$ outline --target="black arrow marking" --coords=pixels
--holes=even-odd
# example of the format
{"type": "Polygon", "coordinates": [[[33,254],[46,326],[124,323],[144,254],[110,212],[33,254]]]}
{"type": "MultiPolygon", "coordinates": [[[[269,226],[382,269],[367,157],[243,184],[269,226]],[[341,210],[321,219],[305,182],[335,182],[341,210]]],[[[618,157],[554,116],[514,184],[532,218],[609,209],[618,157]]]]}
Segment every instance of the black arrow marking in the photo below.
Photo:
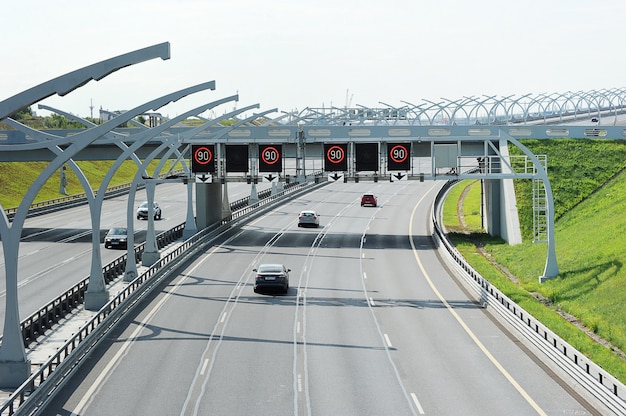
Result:
{"type": "Polygon", "coordinates": [[[271,174],[269,176],[265,176],[265,180],[266,179],[270,182],[272,182],[274,178],[277,178],[271,174]]]}
{"type": "Polygon", "coordinates": [[[203,175],[198,178],[203,182],[203,183],[210,179],[210,177],[205,174],[203,174],[203,175]]]}
{"type": "Polygon", "coordinates": [[[404,175],[401,173],[397,173],[396,175],[392,175],[399,180],[400,180],[406,175],[404,175]]]}
{"type": "Polygon", "coordinates": [[[331,175],[331,179],[335,180],[336,181],[340,178],[341,178],[342,175],[338,175],[336,172],[332,177],[331,175]]]}

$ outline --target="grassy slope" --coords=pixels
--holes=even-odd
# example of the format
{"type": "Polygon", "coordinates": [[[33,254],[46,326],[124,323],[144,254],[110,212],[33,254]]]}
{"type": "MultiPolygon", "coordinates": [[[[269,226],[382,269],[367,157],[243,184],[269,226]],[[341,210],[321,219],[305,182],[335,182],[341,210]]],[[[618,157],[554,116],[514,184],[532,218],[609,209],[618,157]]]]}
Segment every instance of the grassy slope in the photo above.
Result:
{"type": "MultiPolygon", "coordinates": [[[[537,154],[548,154],[550,179],[555,195],[557,257],[560,271],[560,276],[542,284],[538,284],[538,277],[542,274],[546,256],[546,244],[533,244],[528,237],[528,230],[532,231],[532,222],[529,193],[522,188],[531,184],[516,183],[521,222],[525,222],[525,242],[517,246],[510,246],[499,239],[476,233],[470,236],[454,235],[458,247],[476,268],[509,296],[573,345],[624,382],[626,381],[626,361],[597,343],[562,317],[557,311],[565,312],[574,316],[589,329],[621,351],[626,351],[626,310],[621,306],[626,295],[626,270],[622,267],[626,242],[626,217],[622,214],[626,206],[626,173],[620,173],[626,163],[626,148],[621,142],[554,140],[540,143],[530,141],[526,144],[537,154]],[[496,271],[484,257],[478,255],[471,239],[480,239],[493,260],[504,266],[519,280],[515,283],[496,271]],[[550,300],[549,306],[537,301],[533,293],[550,300]]],[[[457,205],[455,200],[446,203],[457,205]]]]}
{"type": "MultiPolygon", "coordinates": [[[[0,162],[0,204],[4,209],[17,207],[28,189],[48,163],[44,162],[13,163],[8,162],[0,162]]],[[[94,191],[98,188],[113,161],[82,161],[77,163],[89,181],[94,191]]],[[[35,202],[64,197],[59,193],[60,183],[60,173],[56,172],[45,184],[36,197],[35,202]]],[[[131,182],[137,170],[136,165],[131,161],[125,161],[112,179],[110,186],[131,182]]],[[[69,167],[65,170],[68,181],[66,189],[68,194],[80,194],[84,192],[78,179],[69,167]]],[[[152,163],[148,169],[151,174],[156,166],[158,161],[152,163]]]]}

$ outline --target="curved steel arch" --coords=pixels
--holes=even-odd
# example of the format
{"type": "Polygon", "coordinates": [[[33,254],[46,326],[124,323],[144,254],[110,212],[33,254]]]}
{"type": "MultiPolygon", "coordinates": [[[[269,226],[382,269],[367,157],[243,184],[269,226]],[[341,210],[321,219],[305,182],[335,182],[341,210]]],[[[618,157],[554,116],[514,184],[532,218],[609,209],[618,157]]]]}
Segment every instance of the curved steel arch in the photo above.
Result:
{"type": "Polygon", "coordinates": [[[165,42],[114,57],[65,74],[24,91],[0,102],[0,120],[4,119],[19,109],[27,107],[52,95],[56,94],[63,96],[93,80],[97,81],[122,68],[159,57],[163,60],[170,59],[170,42],[165,42]]]}
{"type": "MultiPolygon", "coordinates": [[[[176,101],[189,94],[209,88],[215,89],[215,81],[191,87],[166,95],[134,108],[134,109],[90,130],[83,131],[72,137],[71,143],[41,172],[29,189],[20,204],[10,227],[7,216],[3,213],[0,223],[0,235],[2,235],[6,275],[7,297],[3,339],[0,349],[0,360],[5,366],[0,366],[0,384],[7,385],[21,382],[27,378],[28,374],[21,374],[24,370],[10,371],[9,367],[11,363],[20,368],[30,365],[25,354],[24,345],[20,331],[19,312],[17,292],[17,267],[19,248],[19,240],[27,214],[29,208],[40,189],[52,174],[71,158],[91,143],[111,130],[133,118],[138,113],[142,113],[151,109],[157,109],[172,101],[176,101]]],[[[38,144],[39,148],[48,148],[47,144],[38,144]]],[[[101,285],[93,284],[96,289],[101,285]]],[[[53,143],[59,142],[53,139],[53,143]]]]}

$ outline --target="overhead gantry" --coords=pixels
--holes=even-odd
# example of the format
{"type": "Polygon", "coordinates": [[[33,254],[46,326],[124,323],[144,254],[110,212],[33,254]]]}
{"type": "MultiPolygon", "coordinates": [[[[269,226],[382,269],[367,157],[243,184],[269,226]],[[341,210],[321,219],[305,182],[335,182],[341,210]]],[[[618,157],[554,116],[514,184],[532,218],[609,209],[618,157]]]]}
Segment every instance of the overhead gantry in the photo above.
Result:
{"type": "MultiPolygon", "coordinates": [[[[485,210],[492,219],[487,222],[488,232],[502,235],[513,244],[521,239],[511,207],[515,205],[511,179],[528,179],[541,182],[546,196],[545,212],[548,252],[542,281],[558,275],[554,237],[554,204],[545,164],[519,142],[523,138],[564,137],[626,137],[624,129],[595,125],[552,129],[532,123],[560,122],[594,112],[598,120],[623,113],[626,107],[626,90],[609,90],[594,94],[575,93],[537,97],[465,97],[459,100],[428,101],[417,105],[406,102],[404,107],[366,108],[308,108],[301,112],[286,113],[273,119],[267,117],[276,108],[238,120],[239,115],[260,105],[244,107],[194,127],[181,127],[179,122],[214,107],[238,99],[236,95],[205,104],[151,128],[137,124],[135,117],[196,92],[215,89],[215,83],[211,81],[168,94],[127,111],[100,125],[94,124],[46,106],[40,106],[82,123],[87,128],[66,136],[33,130],[12,120],[6,121],[22,133],[23,137],[6,133],[0,145],[0,160],[31,160],[41,158],[50,162],[28,190],[11,223],[3,211],[0,226],[5,261],[7,296],[3,341],[0,350],[0,386],[18,386],[30,373],[30,363],[25,355],[18,314],[17,275],[19,240],[28,210],[40,188],[58,170],[67,163],[76,174],[87,195],[93,227],[91,275],[84,303],[88,309],[99,309],[108,299],[101,265],[99,233],[101,209],[106,189],[117,169],[126,160],[133,160],[138,167],[128,199],[129,252],[124,280],[132,280],[138,273],[132,248],[133,209],[136,185],[145,183],[148,200],[154,201],[155,185],[161,181],[176,180],[187,184],[188,203],[186,233],[192,233],[222,219],[227,200],[226,188],[228,180],[248,180],[259,172],[254,168],[261,144],[281,144],[285,149],[285,157],[295,158],[297,180],[306,180],[306,161],[313,159],[326,163],[325,146],[337,146],[350,161],[342,172],[327,175],[329,181],[340,176],[346,181],[393,179],[430,180],[479,179],[485,183],[485,210]],[[215,182],[196,185],[196,217],[192,208],[193,176],[186,161],[191,146],[206,143],[216,145],[218,159],[215,182]],[[98,190],[94,191],[74,161],[89,156],[90,147],[96,147],[114,161],[98,190]],[[224,169],[226,149],[232,145],[246,145],[251,151],[252,175],[230,178],[224,169]],[[403,148],[411,162],[405,169],[391,168],[391,162],[385,162],[393,145],[403,148]],[[171,156],[183,166],[183,177],[161,180],[160,175],[171,156]],[[374,151],[368,158],[379,161],[374,168],[359,170],[358,154],[365,147],[374,151]],[[147,172],[147,164],[157,159],[161,159],[152,174],[147,172]],[[517,147],[523,156],[509,155],[509,146],[517,147]],[[219,124],[226,119],[237,121],[231,127],[219,124]],[[118,127],[128,122],[136,124],[135,129],[118,127]]],[[[119,56],[58,77],[0,102],[0,120],[53,94],[64,95],[92,80],[98,80],[121,68],[156,57],[169,59],[169,43],[164,43],[119,56]]],[[[153,224],[150,220],[142,263],[149,265],[159,259],[153,224]]]]}

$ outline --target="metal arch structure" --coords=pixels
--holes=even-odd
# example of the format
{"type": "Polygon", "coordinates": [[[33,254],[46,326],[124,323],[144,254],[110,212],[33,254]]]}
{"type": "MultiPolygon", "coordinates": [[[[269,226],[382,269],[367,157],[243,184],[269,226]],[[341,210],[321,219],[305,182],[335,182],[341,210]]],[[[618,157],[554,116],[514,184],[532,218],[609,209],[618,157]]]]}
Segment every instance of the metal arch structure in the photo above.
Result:
{"type": "MultiPolygon", "coordinates": [[[[1,146],[0,151],[16,151],[22,149],[47,148],[56,156],[37,178],[24,197],[11,224],[3,210],[0,222],[0,232],[2,236],[6,275],[6,298],[3,340],[0,349],[0,386],[17,386],[26,379],[30,373],[30,362],[26,356],[20,329],[17,289],[17,267],[20,237],[28,209],[38,192],[52,174],[81,150],[116,127],[133,118],[136,113],[141,113],[151,109],[157,109],[170,102],[175,101],[195,91],[199,87],[191,87],[149,102],[136,108],[132,111],[115,119],[86,131],[82,131],[70,140],[66,138],[51,140],[44,143],[32,143],[20,146],[1,146]],[[68,146],[63,149],[61,145],[68,146]]],[[[97,80],[123,67],[164,55],[164,46],[167,58],[169,55],[169,44],[163,44],[129,53],[70,73],[19,94],[0,103],[0,118],[4,118],[24,106],[29,105],[56,92],[66,94],[93,79],[97,80]]],[[[89,285],[89,291],[104,292],[104,281],[100,282],[96,281],[89,285]]]]}
{"type": "Polygon", "coordinates": [[[441,125],[445,126],[464,125],[518,125],[557,124],[593,116],[600,118],[619,115],[626,112],[626,88],[608,89],[559,93],[498,96],[466,97],[456,100],[444,98],[439,101],[425,100],[417,104],[402,100],[403,106],[397,107],[382,102],[387,108],[372,108],[360,105],[356,107],[308,107],[292,115],[286,124],[302,122],[306,124],[323,124],[348,123],[352,125],[370,124],[379,125],[441,125]]]}
{"type": "MultiPolygon", "coordinates": [[[[11,227],[4,211],[0,225],[5,257],[17,258],[19,239],[28,207],[43,184],[56,170],[91,145],[119,146],[112,137],[120,137],[127,147],[123,153],[128,156],[153,141],[148,159],[152,160],[164,151],[166,156],[179,151],[178,146],[209,141],[217,144],[238,143],[254,144],[279,142],[300,147],[332,142],[364,143],[378,141],[382,149],[390,140],[410,143],[413,149],[427,150],[432,162],[430,171],[411,172],[406,175],[412,179],[510,179],[523,178],[542,180],[548,194],[548,211],[553,214],[553,202],[546,171],[536,157],[520,144],[519,138],[565,137],[626,137],[625,129],[593,126],[550,128],[545,126],[596,114],[599,119],[626,112],[626,89],[618,89],[571,93],[496,97],[498,96],[467,97],[457,100],[428,101],[396,107],[383,103],[384,108],[370,108],[360,105],[355,108],[307,108],[300,112],[287,113],[275,119],[266,117],[273,109],[244,119],[229,127],[217,126],[217,119],[207,122],[201,130],[174,126],[178,119],[170,120],[161,127],[130,134],[117,126],[149,110],[155,110],[192,92],[195,86],[150,102],[122,114],[111,120],[70,137],[49,138],[45,144],[31,142],[25,133],[23,137],[6,135],[0,146],[0,153],[46,150],[55,155],[28,192],[21,204],[11,227]],[[533,170],[520,171],[511,163],[507,152],[501,151],[510,144],[518,147],[532,163],[533,170]],[[440,149],[455,153],[454,162],[437,160],[440,149]]],[[[123,67],[155,57],[169,59],[169,43],[147,48],[104,61],[59,77],[0,102],[0,121],[16,111],[54,94],[64,95],[94,79],[98,80],[123,67]]],[[[28,364],[21,341],[17,311],[17,260],[7,266],[7,312],[5,318],[5,336],[0,352],[0,384],[8,385],[19,378],[28,364]],[[9,308],[9,292],[16,297],[9,308]]],[[[543,279],[558,275],[554,242],[554,221],[549,225],[548,253],[543,279]]],[[[105,285],[96,278],[89,285],[89,294],[102,299],[105,285]]],[[[145,160],[135,177],[137,182],[147,166],[145,160]]],[[[146,182],[149,196],[153,187],[146,182]]],[[[99,267],[94,276],[102,273],[99,267]]],[[[155,172],[160,173],[161,163],[155,172]]]]}
{"type": "Polygon", "coordinates": [[[63,96],[93,80],[99,81],[110,74],[122,68],[156,58],[164,60],[170,59],[170,42],[158,44],[111,58],[76,70],[43,83],[17,94],[0,102],[0,121],[8,117],[16,111],[29,106],[55,94],[63,96]]]}

